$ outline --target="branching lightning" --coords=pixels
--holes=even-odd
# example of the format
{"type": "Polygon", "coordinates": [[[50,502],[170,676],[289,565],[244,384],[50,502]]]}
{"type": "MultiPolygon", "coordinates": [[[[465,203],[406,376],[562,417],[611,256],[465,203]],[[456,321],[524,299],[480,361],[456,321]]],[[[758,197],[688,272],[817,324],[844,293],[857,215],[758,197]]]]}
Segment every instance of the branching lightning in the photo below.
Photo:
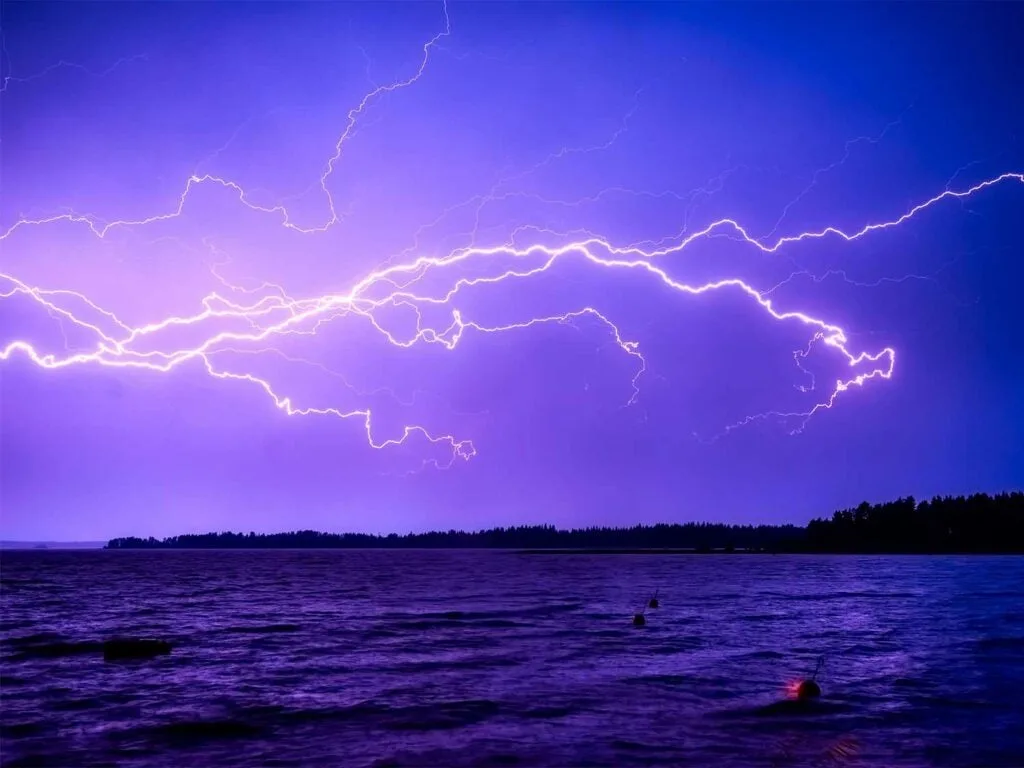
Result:
{"type": "Polygon", "coordinates": [[[103,78],[124,65],[139,61],[147,61],[149,57],[145,54],[138,54],[118,59],[104,69],[96,71],[80,63],[62,60],[49,65],[39,71],[30,74],[17,76],[10,74],[9,58],[6,45],[6,39],[0,33],[0,56],[6,64],[7,74],[0,77],[0,94],[6,92],[12,84],[22,84],[34,81],[44,77],[57,70],[67,69],[79,71],[93,77],[103,78]]]}
{"type": "MultiPolygon", "coordinates": [[[[1004,173],[959,190],[948,188],[893,218],[872,222],[850,231],[833,226],[776,237],[791,202],[767,237],[755,237],[737,219],[721,218],[691,232],[687,220],[676,237],[656,243],[620,245],[593,234],[556,246],[515,242],[528,227],[519,228],[507,242],[484,247],[474,243],[439,256],[418,255],[408,249],[362,277],[345,292],[296,299],[278,285],[266,283],[247,289],[230,283],[213,267],[214,274],[227,291],[204,296],[193,314],[173,315],[139,325],[128,324],[81,292],[31,285],[10,274],[0,273],[0,299],[24,298],[40,306],[63,326],[69,323],[92,338],[91,346],[46,353],[28,339],[15,339],[0,348],[0,361],[19,355],[48,371],[86,365],[164,373],[193,363],[215,379],[241,381],[261,389],[284,414],[329,416],[361,423],[369,445],[380,450],[415,438],[446,447],[451,463],[477,454],[473,441],[410,424],[389,436],[379,434],[371,409],[300,405],[261,375],[234,369],[221,360],[270,353],[289,361],[313,365],[342,381],[355,398],[373,394],[355,389],[339,372],[268,346],[275,340],[291,335],[315,335],[324,325],[346,318],[369,325],[388,343],[399,348],[430,344],[454,351],[466,334],[499,334],[579,320],[594,321],[635,364],[629,404],[636,402],[648,364],[637,341],[626,339],[615,322],[595,306],[579,306],[564,312],[495,325],[472,318],[459,300],[470,290],[497,290],[502,284],[539,277],[564,260],[578,260],[596,269],[639,274],[673,292],[690,297],[718,291],[732,292],[757,305],[772,321],[805,327],[811,336],[806,347],[793,353],[797,367],[812,379],[800,392],[815,391],[814,377],[801,363],[818,344],[837,354],[851,373],[835,380],[813,404],[802,412],[763,412],[726,427],[723,434],[745,424],[771,417],[797,423],[796,432],[817,412],[830,409],[841,395],[872,380],[892,377],[897,353],[890,346],[873,351],[853,351],[846,329],[800,310],[779,308],[772,294],[784,283],[760,289],[736,277],[690,285],[671,276],[662,263],[704,239],[724,235],[767,255],[801,242],[829,238],[849,242],[902,225],[924,211],[949,200],[964,200],[998,184],[1024,183],[1023,173],[1004,173]],[[415,327],[398,330],[386,320],[387,310],[411,311],[415,327]],[[448,322],[434,325],[423,317],[423,309],[448,309],[448,322]],[[447,289],[430,291],[420,287],[427,275],[447,280],[447,289]],[[459,270],[469,264],[493,266],[491,273],[470,277],[459,270]],[[175,331],[192,328],[202,334],[200,341],[180,342],[175,331]]],[[[285,206],[258,206],[239,183],[209,174],[189,176],[173,210],[136,220],[102,221],[88,214],[68,213],[33,219],[19,219],[0,233],[0,242],[9,248],[21,231],[64,223],[83,225],[101,240],[115,229],[142,227],[182,216],[193,190],[202,185],[220,186],[251,210],[278,218],[283,227],[305,235],[325,232],[342,221],[328,184],[361,117],[376,98],[411,86],[422,77],[439,42],[451,32],[446,6],[443,29],[423,44],[420,65],[409,78],[374,87],[347,115],[347,121],[317,182],[327,205],[327,218],[317,227],[299,227],[285,206]]],[[[488,193],[464,204],[483,204],[509,192],[498,192],[503,179],[488,193]]],[[[588,150],[564,148],[538,165],[545,164],[564,154],[588,150]]],[[[611,141],[625,131],[634,106],[611,141]]],[[[698,193],[708,194],[715,189],[714,183],[698,193]]],[[[818,175],[799,197],[809,193],[818,175]]]]}

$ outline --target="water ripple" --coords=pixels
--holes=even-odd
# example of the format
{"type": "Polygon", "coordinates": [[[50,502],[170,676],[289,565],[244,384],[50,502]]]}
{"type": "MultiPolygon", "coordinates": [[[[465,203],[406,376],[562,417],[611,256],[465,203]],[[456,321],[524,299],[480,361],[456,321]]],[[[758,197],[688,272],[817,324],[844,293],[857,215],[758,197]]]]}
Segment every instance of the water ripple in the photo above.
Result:
{"type": "Polygon", "coordinates": [[[1020,766],[1024,749],[1024,611],[1024,558],[894,557],[528,557],[499,552],[434,551],[76,552],[4,552],[0,626],[0,762],[4,766],[440,766],[753,766],[841,764],[861,766],[1020,766]],[[173,654],[149,661],[104,664],[101,643],[112,636],[158,637],[173,642],[173,654]],[[810,673],[818,656],[825,655],[821,700],[808,704],[787,699],[787,686],[810,673]],[[632,616],[657,589],[662,607],[646,610],[647,626],[632,627],[632,616]]]}

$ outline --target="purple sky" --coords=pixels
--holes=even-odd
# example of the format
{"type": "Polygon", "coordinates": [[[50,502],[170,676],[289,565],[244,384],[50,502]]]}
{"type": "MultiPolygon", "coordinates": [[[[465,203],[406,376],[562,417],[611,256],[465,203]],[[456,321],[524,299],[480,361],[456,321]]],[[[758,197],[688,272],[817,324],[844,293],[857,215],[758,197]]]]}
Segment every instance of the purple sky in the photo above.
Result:
{"type": "Polygon", "coordinates": [[[228,529],[397,531],[547,522],[565,526],[663,521],[796,522],[868,499],[1012,489],[1024,486],[1024,318],[1019,301],[1024,182],[1023,70],[1015,60],[1013,31],[1024,23],[1024,5],[459,4],[442,4],[60,3],[4,4],[0,140],[0,537],[28,539],[87,539],[228,529]]]}

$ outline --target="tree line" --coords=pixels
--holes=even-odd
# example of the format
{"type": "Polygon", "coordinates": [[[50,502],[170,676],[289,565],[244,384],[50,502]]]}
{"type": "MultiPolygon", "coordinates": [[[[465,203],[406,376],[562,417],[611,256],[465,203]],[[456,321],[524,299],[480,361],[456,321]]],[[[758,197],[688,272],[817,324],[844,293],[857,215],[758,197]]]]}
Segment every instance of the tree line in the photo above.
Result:
{"type": "Polygon", "coordinates": [[[457,530],[402,534],[329,533],[307,530],[267,534],[230,532],[182,535],[162,539],[130,537],[109,540],[106,549],[368,549],[372,548],[615,549],[691,549],[697,551],[746,551],[810,553],[1024,553],[1024,493],[1016,492],[993,495],[979,494],[966,497],[938,497],[918,503],[912,496],[876,505],[865,502],[855,508],[835,512],[831,518],[814,519],[805,527],[790,525],[732,525],[717,523],[697,523],[642,525],[621,528],[603,527],[560,529],[550,525],[500,527],[472,532],[457,530]]]}

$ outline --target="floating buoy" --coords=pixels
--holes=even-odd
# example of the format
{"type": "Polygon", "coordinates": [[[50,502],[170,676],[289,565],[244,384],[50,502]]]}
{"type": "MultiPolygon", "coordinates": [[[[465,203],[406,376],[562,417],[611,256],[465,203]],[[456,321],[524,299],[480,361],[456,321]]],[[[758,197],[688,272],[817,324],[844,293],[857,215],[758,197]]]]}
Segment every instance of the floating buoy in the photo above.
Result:
{"type": "Polygon", "coordinates": [[[817,661],[816,667],[812,677],[801,681],[791,688],[798,700],[808,700],[817,698],[821,696],[821,689],[816,679],[824,664],[824,656],[820,656],[817,661]]]}
{"type": "Polygon", "coordinates": [[[800,681],[796,688],[796,694],[797,698],[803,700],[820,697],[821,693],[820,687],[814,679],[800,681]]]}
{"type": "Polygon", "coordinates": [[[641,611],[641,613],[636,613],[633,618],[633,626],[645,626],[646,620],[644,615],[641,611]]]}
{"type": "Polygon", "coordinates": [[[648,607],[653,608],[659,608],[660,604],[658,598],[658,591],[656,591],[655,595],[651,597],[648,603],[648,607]]]}

